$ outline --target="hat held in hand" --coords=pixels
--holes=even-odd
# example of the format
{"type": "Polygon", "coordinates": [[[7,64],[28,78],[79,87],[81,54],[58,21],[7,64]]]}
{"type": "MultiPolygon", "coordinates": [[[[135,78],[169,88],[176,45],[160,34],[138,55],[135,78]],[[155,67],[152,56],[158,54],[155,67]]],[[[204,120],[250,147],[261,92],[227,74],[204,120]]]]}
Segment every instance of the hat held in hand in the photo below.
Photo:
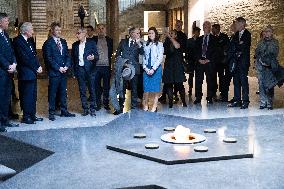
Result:
{"type": "Polygon", "coordinates": [[[125,64],[122,72],[122,76],[124,80],[131,80],[135,75],[135,69],[133,65],[129,64],[125,64]]]}

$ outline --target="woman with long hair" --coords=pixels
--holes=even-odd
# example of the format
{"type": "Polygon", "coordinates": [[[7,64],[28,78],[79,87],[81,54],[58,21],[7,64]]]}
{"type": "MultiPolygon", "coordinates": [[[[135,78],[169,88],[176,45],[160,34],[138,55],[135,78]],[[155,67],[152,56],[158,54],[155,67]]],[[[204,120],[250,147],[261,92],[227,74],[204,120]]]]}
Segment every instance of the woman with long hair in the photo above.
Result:
{"type": "Polygon", "coordinates": [[[157,29],[154,27],[150,27],[148,31],[148,39],[144,47],[143,70],[144,68],[143,79],[144,89],[143,110],[148,111],[149,96],[149,92],[154,94],[153,105],[151,110],[152,112],[156,112],[157,110],[157,106],[159,94],[161,90],[162,71],[162,67],[163,55],[164,51],[163,44],[159,41],[159,37],[157,29]]]}

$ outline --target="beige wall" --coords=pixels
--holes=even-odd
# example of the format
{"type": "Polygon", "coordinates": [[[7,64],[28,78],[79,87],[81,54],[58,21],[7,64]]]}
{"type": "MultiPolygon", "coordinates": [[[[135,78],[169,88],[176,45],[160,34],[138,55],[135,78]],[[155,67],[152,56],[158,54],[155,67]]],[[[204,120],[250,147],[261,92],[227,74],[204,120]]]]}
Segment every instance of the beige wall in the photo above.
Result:
{"type": "MultiPolygon", "coordinates": [[[[189,2],[191,3],[189,16],[192,13],[200,12],[200,17],[201,19],[204,11],[204,19],[216,23],[220,24],[224,32],[229,33],[229,27],[233,19],[237,17],[242,16],[247,19],[248,24],[248,28],[252,34],[252,38],[251,57],[253,57],[254,51],[256,45],[259,40],[259,34],[266,24],[270,24],[275,27],[275,37],[279,40],[280,44],[280,54],[279,58],[282,65],[284,65],[284,4],[284,0],[209,0],[211,1],[203,0],[193,0],[189,2]],[[204,9],[200,6],[194,7],[194,4],[204,4],[204,9]]],[[[251,74],[255,74],[255,73],[251,66],[251,74]]],[[[192,24],[192,20],[190,20],[189,26],[193,25],[192,24]]],[[[195,14],[195,17],[198,18],[198,14],[195,14]]],[[[253,65],[253,58],[251,60],[253,65]]]]}

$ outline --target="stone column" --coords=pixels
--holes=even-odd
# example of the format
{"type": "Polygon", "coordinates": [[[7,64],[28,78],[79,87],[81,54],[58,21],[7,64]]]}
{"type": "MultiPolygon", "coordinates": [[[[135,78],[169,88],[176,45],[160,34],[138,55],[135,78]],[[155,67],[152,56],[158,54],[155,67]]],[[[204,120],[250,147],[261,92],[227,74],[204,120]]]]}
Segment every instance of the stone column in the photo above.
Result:
{"type": "Polygon", "coordinates": [[[119,28],[119,4],[118,0],[106,0],[106,18],[107,30],[107,34],[113,38],[114,42],[114,49],[116,49],[118,45],[119,41],[119,33],[120,35],[119,28]]]}
{"type": "Polygon", "coordinates": [[[189,26],[189,9],[190,11],[189,6],[190,2],[189,1],[191,0],[184,0],[184,8],[183,6],[184,14],[184,31],[187,35],[188,36],[192,36],[190,35],[189,35],[190,27],[192,26],[189,26]]]}

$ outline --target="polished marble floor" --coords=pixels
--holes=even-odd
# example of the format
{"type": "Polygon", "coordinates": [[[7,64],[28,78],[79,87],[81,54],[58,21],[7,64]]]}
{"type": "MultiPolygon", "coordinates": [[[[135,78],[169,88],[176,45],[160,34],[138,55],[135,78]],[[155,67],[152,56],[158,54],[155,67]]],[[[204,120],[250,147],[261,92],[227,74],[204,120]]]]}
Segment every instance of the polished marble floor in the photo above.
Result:
{"type": "MultiPolygon", "coordinates": [[[[284,129],[283,125],[284,119],[284,93],[283,88],[275,88],[275,110],[259,110],[258,107],[257,82],[255,78],[250,78],[251,105],[246,111],[238,108],[227,108],[226,103],[215,103],[207,107],[205,99],[199,107],[190,102],[188,107],[184,108],[179,104],[175,105],[173,109],[169,110],[166,105],[159,104],[159,113],[144,112],[140,110],[130,111],[119,116],[115,116],[104,110],[100,110],[95,118],[89,116],[85,117],[80,116],[81,108],[77,84],[74,80],[70,79],[68,84],[69,110],[77,114],[77,118],[59,118],[53,122],[47,120],[47,80],[39,80],[38,109],[38,115],[43,116],[45,120],[34,125],[20,124],[20,128],[9,128],[5,135],[20,141],[54,152],[52,155],[21,172],[4,182],[0,184],[0,188],[11,188],[15,189],[36,188],[42,189],[49,188],[99,188],[117,188],[148,185],[156,185],[166,188],[182,189],[195,188],[219,188],[241,189],[284,188],[283,174],[284,170],[284,150],[283,146],[284,136],[284,129]],[[197,132],[202,132],[204,128],[213,127],[218,129],[217,134],[221,136],[227,135],[238,136],[250,135],[255,139],[251,141],[254,145],[254,158],[196,163],[192,164],[166,165],[111,151],[106,149],[106,145],[110,142],[121,144],[132,142],[134,132],[147,132],[154,142],[161,142],[159,138],[163,127],[181,124],[191,128],[197,132]]],[[[173,154],[181,152],[173,150],[173,154]]]]}

